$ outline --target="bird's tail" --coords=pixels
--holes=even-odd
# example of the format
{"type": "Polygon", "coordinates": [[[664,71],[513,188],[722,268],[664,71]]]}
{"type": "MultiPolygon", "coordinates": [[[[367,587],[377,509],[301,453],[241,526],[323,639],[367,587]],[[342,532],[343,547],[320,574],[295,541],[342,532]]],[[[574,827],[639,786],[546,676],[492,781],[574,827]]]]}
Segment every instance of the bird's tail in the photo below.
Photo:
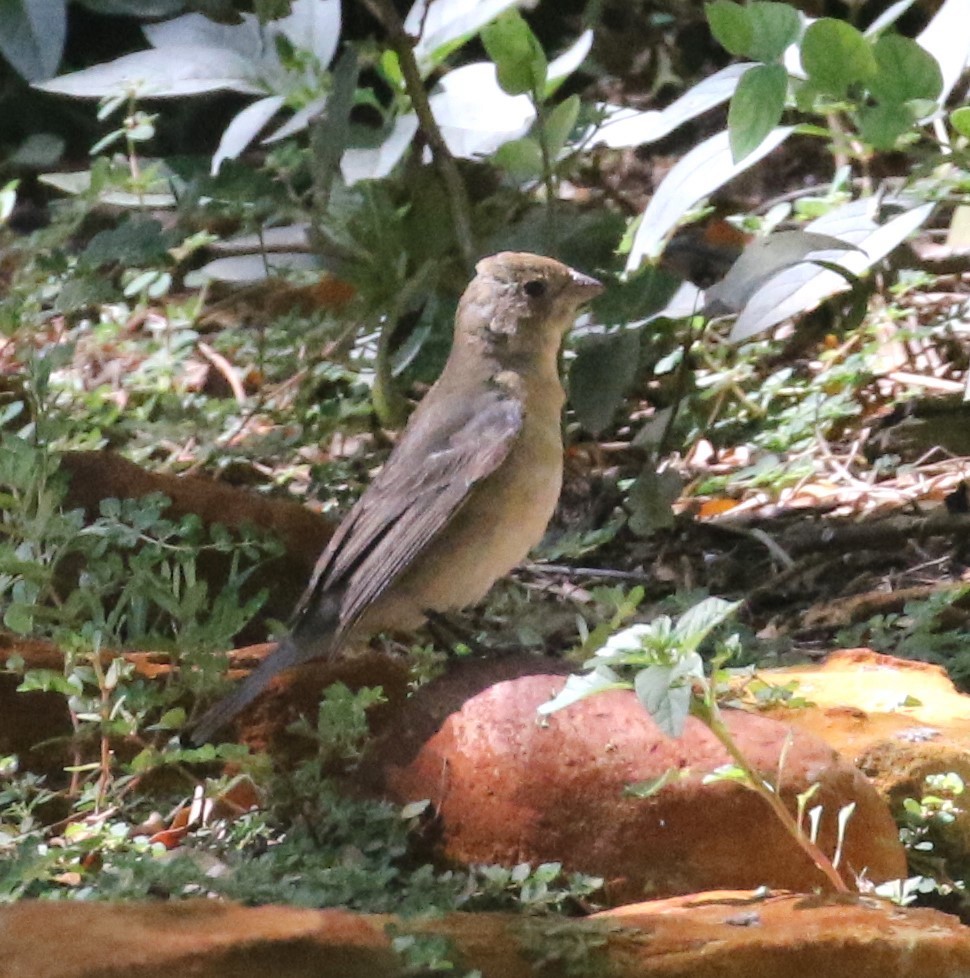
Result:
{"type": "Polygon", "coordinates": [[[292,635],[287,635],[268,657],[228,695],[214,704],[188,731],[188,741],[198,746],[211,740],[214,734],[224,727],[262,692],[274,676],[284,670],[306,661],[306,653],[299,648],[292,635]]]}

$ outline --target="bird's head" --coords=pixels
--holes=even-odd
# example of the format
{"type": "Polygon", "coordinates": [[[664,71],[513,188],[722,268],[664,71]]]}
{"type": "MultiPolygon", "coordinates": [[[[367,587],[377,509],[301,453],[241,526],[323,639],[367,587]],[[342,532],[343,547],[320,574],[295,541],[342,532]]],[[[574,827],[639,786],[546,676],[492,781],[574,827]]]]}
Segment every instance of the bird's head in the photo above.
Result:
{"type": "Polygon", "coordinates": [[[600,282],[553,259],[528,253],[504,252],[482,259],[476,266],[477,274],[462,296],[456,322],[456,343],[464,338],[481,340],[500,357],[504,351],[511,355],[532,355],[541,350],[558,351],[562,338],[572,325],[580,307],[600,293],[604,287],[600,282]]]}

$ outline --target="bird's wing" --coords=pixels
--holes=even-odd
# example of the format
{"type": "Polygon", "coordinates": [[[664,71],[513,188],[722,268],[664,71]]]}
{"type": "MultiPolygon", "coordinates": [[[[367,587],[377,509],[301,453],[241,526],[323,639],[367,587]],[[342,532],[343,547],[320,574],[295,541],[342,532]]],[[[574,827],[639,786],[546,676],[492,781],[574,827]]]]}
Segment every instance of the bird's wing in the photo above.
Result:
{"type": "Polygon", "coordinates": [[[523,407],[519,400],[495,389],[483,405],[478,397],[475,412],[466,411],[453,418],[446,428],[429,420],[435,416],[431,411],[414,420],[381,471],[339,527],[319,561],[312,580],[297,610],[297,630],[301,617],[322,600],[324,593],[345,590],[339,618],[338,631],[345,633],[377,597],[381,595],[444,528],[469,497],[475,485],[494,472],[505,459],[522,427],[523,407]]]}

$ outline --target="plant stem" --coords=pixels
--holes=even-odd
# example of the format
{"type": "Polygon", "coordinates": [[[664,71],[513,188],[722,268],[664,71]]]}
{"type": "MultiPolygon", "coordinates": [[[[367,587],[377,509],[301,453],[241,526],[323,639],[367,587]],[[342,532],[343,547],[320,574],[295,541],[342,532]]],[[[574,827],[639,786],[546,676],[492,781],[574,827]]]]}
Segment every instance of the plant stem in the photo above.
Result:
{"type": "Polygon", "coordinates": [[[454,159],[446,144],[432,112],[423,80],[414,55],[413,43],[392,0],[363,0],[364,4],[387,31],[388,40],[397,57],[406,88],[423,134],[431,151],[433,159],[447,192],[456,238],[463,259],[470,272],[476,257],[471,227],[470,207],[465,186],[454,159]]]}
{"type": "Polygon", "coordinates": [[[749,787],[763,797],[788,832],[820,871],[825,875],[836,892],[845,893],[851,892],[835,867],[818,845],[805,835],[775,789],[762,778],[750,765],[737,745],[722,718],[716,703],[705,703],[699,716],[727,751],[735,763],[744,774],[749,787]]]}

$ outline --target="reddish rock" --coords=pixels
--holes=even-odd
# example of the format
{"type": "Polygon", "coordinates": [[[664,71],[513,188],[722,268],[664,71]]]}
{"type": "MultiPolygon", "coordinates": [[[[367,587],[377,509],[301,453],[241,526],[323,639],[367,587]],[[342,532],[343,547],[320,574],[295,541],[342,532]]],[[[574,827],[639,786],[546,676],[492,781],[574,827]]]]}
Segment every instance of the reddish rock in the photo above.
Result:
{"type": "MultiPolygon", "coordinates": [[[[268,498],[249,491],[199,476],[178,476],[147,471],[119,455],[105,452],[68,452],[61,457],[61,465],[70,478],[64,506],[83,508],[91,519],[98,513],[101,501],[108,498],[135,499],[153,493],[163,493],[171,502],[164,515],[175,520],[193,513],[207,526],[218,523],[232,529],[251,526],[280,539],[285,553],[261,565],[247,582],[246,595],[266,588],[267,599],[262,611],[263,617],[287,618],[305,587],[317,558],[329,539],[334,527],[332,521],[294,501],[268,498]]],[[[199,558],[198,573],[214,589],[222,588],[230,569],[231,559],[224,554],[203,553],[199,558]]],[[[265,637],[254,630],[247,638],[265,637]]]]}
{"type": "MultiPolygon", "coordinates": [[[[847,649],[831,653],[822,664],[761,671],[760,676],[774,685],[795,683],[795,695],[809,702],[808,707],[773,707],[765,713],[818,736],[856,764],[869,778],[894,811],[900,811],[906,798],[919,799],[926,793],[925,780],[929,775],[955,772],[970,786],[970,697],[959,692],[942,667],[880,654],[867,649],[847,649]]],[[[934,824],[934,841],[938,854],[946,856],[951,874],[970,864],[970,820],[965,795],[957,798],[953,822],[934,824]]]]}
{"type": "Polygon", "coordinates": [[[778,894],[760,900],[748,892],[713,892],[629,906],[584,920],[499,914],[459,914],[403,919],[338,911],[272,906],[249,908],[209,901],[128,904],[23,902],[0,908],[0,973],[11,978],[222,978],[370,978],[406,974],[404,963],[391,948],[389,927],[400,933],[445,936],[458,975],[475,968],[488,978],[551,978],[579,974],[609,974],[619,978],[800,978],[848,974],[856,978],[952,978],[970,974],[970,933],[953,918],[932,910],[901,909],[875,900],[778,894]]]}
{"type": "MultiPolygon", "coordinates": [[[[535,709],[562,688],[562,676],[532,675],[498,683],[462,702],[467,685],[451,676],[417,694],[378,741],[370,755],[387,792],[400,803],[429,798],[440,818],[442,855],[460,863],[562,862],[565,869],[606,877],[611,902],[715,888],[769,886],[808,891],[826,885],[822,875],[794,843],[757,795],[731,782],[702,785],[702,777],[730,760],[720,745],[700,722],[689,718],[683,739],[671,739],[662,734],[631,693],[616,691],[593,697],[540,721],[535,709]],[[624,795],[625,786],[662,776],[670,767],[691,772],[646,800],[624,795]]],[[[848,825],[843,861],[851,885],[853,873],[877,882],[905,875],[905,860],[889,810],[863,775],[819,739],[764,717],[728,710],[725,719],[743,753],[766,778],[775,779],[780,763],[783,795],[794,809],[794,796],[817,782],[821,786],[811,803],[823,805],[821,844],[832,854],[839,810],[851,801],[858,806],[848,825]]]]}

